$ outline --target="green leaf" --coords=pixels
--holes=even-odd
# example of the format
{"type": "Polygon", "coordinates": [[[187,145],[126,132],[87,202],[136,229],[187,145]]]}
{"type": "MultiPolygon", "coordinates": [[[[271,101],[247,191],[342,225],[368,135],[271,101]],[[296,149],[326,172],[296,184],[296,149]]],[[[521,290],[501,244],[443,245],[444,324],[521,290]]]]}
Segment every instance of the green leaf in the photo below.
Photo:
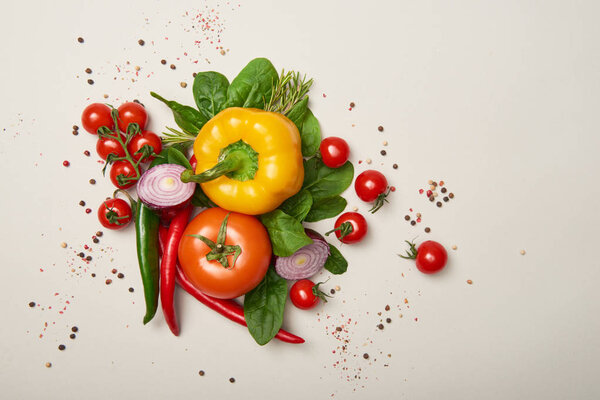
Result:
{"type": "Polygon", "coordinates": [[[227,107],[244,107],[264,109],[265,103],[271,97],[272,87],[274,83],[278,81],[278,74],[270,61],[265,58],[256,58],[248,63],[231,83],[227,91],[227,107]]]}
{"type": "Polygon", "coordinates": [[[286,116],[297,126],[299,131],[302,129],[302,125],[306,115],[308,108],[308,96],[305,96],[301,101],[295,104],[292,108],[287,114],[286,116]]]}
{"type": "Polygon", "coordinates": [[[287,297],[287,281],[277,275],[273,268],[269,268],[264,278],[257,287],[246,294],[244,300],[244,316],[250,333],[257,343],[262,346],[269,342],[278,332],[283,322],[283,315],[285,304],[287,297]]]}
{"type": "Polygon", "coordinates": [[[313,203],[312,207],[306,216],[305,219],[306,222],[316,222],[321,220],[335,217],[339,214],[345,209],[347,205],[347,201],[343,197],[339,196],[334,196],[334,197],[323,199],[313,203]]]}
{"type": "Polygon", "coordinates": [[[184,167],[187,169],[192,169],[191,165],[188,159],[187,158],[181,151],[174,147],[170,147],[167,152],[167,157],[168,163],[172,164],[176,164],[184,167]]]}
{"type": "Polygon", "coordinates": [[[337,275],[342,274],[347,271],[348,263],[339,250],[333,245],[329,244],[330,254],[325,263],[324,268],[333,274],[337,275]]]}
{"type": "Polygon", "coordinates": [[[260,219],[268,231],[272,246],[273,252],[276,256],[287,257],[293,255],[298,249],[314,242],[306,234],[302,225],[298,220],[278,209],[276,209],[268,213],[261,215],[260,219]]]}
{"type": "Polygon", "coordinates": [[[151,95],[165,104],[172,110],[175,122],[184,132],[196,136],[202,127],[209,119],[199,111],[192,107],[183,105],[174,101],[167,100],[154,92],[150,92],[151,95]]]}
{"type": "Polygon", "coordinates": [[[163,149],[163,151],[158,155],[157,155],[151,163],[149,167],[149,169],[155,166],[170,163],[168,162],[167,153],[167,149],[163,149]]]}
{"type": "Polygon", "coordinates": [[[345,191],[350,185],[353,179],[354,173],[354,168],[351,162],[347,161],[345,164],[338,168],[329,168],[318,157],[314,157],[304,162],[304,170],[305,174],[304,179],[303,188],[309,190],[315,203],[325,199],[339,195],[345,191]]]}
{"type": "Polygon", "coordinates": [[[299,128],[301,139],[301,149],[304,157],[311,157],[315,155],[319,149],[321,141],[321,132],[318,120],[313,114],[310,109],[307,109],[301,127],[299,128]]]}
{"type": "Polygon", "coordinates": [[[306,190],[301,190],[300,192],[284,201],[279,207],[282,211],[298,220],[299,221],[303,221],[306,216],[309,212],[313,203],[312,195],[306,190]]]}
{"type": "Polygon", "coordinates": [[[208,208],[216,207],[216,204],[209,199],[203,191],[200,186],[201,185],[197,185],[194,194],[192,198],[192,203],[195,207],[199,207],[208,208]]]}
{"type": "Polygon", "coordinates": [[[224,109],[227,101],[227,94],[229,86],[229,81],[225,76],[217,72],[209,71],[207,72],[201,72],[197,74],[194,80],[192,91],[195,102],[199,110],[209,119],[224,109]]]}

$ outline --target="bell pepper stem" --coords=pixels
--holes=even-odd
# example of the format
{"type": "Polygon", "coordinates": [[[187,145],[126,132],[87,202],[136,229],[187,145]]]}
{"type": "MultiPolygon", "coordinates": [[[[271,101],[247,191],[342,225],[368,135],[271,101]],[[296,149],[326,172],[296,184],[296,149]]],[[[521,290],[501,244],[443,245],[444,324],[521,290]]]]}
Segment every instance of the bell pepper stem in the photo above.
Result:
{"type": "Polygon", "coordinates": [[[217,164],[212,168],[200,174],[194,174],[193,170],[189,169],[182,172],[181,177],[182,182],[186,183],[190,182],[201,183],[207,182],[213,180],[230,172],[236,171],[242,167],[244,163],[243,156],[240,154],[235,152],[230,154],[222,161],[217,164]]]}

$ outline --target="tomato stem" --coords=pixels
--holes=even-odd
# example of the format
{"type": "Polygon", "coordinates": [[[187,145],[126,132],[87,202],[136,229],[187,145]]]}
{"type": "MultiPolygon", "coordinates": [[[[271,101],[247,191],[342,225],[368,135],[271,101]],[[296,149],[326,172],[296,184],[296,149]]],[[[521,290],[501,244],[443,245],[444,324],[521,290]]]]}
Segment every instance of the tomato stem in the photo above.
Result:
{"type": "Polygon", "coordinates": [[[376,212],[383,207],[384,204],[388,202],[387,197],[389,194],[391,190],[392,189],[388,187],[386,192],[379,194],[374,203],[373,207],[369,210],[372,214],[376,212]]]}
{"type": "Polygon", "coordinates": [[[329,231],[324,234],[327,236],[332,232],[339,231],[341,235],[337,238],[342,242],[343,238],[354,231],[352,224],[350,222],[346,221],[336,228],[329,231]]]}
{"type": "Polygon", "coordinates": [[[197,234],[189,235],[190,236],[199,239],[207,245],[211,250],[206,256],[206,260],[212,261],[216,260],[225,268],[229,269],[234,267],[237,259],[242,251],[241,247],[238,245],[225,245],[227,221],[230,214],[229,212],[225,217],[220,227],[218,234],[216,243],[202,235],[197,234]],[[233,261],[230,267],[227,257],[229,256],[233,256],[233,261]]]}
{"type": "Polygon", "coordinates": [[[408,259],[416,259],[418,252],[414,243],[407,240],[404,241],[410,246],[409,249],[410,250],[406,250],[407,256],[404,256],[400,254],[397,255],[401,257],[401,258],[408,259]]]}

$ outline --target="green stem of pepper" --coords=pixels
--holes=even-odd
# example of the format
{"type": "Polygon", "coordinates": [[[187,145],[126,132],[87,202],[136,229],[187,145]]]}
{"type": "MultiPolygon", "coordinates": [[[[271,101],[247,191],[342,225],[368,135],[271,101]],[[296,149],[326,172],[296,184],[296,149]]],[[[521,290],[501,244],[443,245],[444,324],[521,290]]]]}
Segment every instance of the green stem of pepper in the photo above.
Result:
{"type": "Polygon", "coordinates": [[[141,277],[144,289],[144,294],[146,306],[146,312],[143,321],[144,324],[148,323],[154,316],[157,310],[158,303],[159,283],[159,258],[158,251],[159,247],[158,238],[158,231],[160,223],[160,217],[138,200],[136,216],[136,237],[137,253],[141,277]]]}

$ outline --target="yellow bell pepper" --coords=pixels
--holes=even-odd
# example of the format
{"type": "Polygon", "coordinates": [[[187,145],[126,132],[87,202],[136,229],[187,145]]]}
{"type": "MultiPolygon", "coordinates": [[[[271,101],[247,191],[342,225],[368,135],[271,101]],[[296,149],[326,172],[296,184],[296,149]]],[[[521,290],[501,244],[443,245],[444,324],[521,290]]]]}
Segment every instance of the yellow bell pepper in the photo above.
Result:
{"type": "Polygon", "coordinates": [[[189,169],[182,174],[182,181],[200,183],[203,191],[215,204],[227,210],[253,215],[261,214],[274,210],[285,200],[298,192],[302,186],[304,174],[300,135],[295,124],[282,114],[255,109],[234,107],[223,110],[206,123],[200,131],[194,143],[194,152],[197,162],[196,175],[189,169]]]}

